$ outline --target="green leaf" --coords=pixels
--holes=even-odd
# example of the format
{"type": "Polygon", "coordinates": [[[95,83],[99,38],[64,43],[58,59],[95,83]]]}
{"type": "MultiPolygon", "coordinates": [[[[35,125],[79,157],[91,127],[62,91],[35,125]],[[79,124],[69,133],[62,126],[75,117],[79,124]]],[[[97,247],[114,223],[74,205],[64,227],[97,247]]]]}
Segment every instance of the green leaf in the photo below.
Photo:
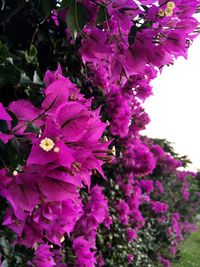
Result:
{"type": "Polygon", "coordinates": [[[40,134],[40,128],[35,124],[31,122],[28,122],[27,126],[25,130],[25,132],[30,132],[40,134]]]}
{"type": "Polygon", "coordinates": [[[0,62],[7,60],[5,59],[9,57],[9,53],[8,49],[5,44],[1,41],[0,42],[0,62]]]}
{"type": "Polygon", "coordinates": [[[136,37],[137,31],[137,26],[133,25],[130,30],[129,34],[128,35],[128,39],[129,45],[132,45],[134,42],[136,37]]]}
{"type": "Polygon", "coordinates": [[[61,4],[58,10],[61,11],[70,6],[72,1],[73,0],[63,0],[61,3],[61,4]]]}
{"type": "Polygon", "coordinates": [[[26,73],[22,73],[20,79],[19,83],[22,85],[24,85],[32,83],[32,82],[29,76],[26,75],[26,73]]]}
{"type": "Polygon", "coordinates": [[[96,24],[101,24],[109,18],[109,15],[108,15],[106,7],[100,6],[99,11],[97,15],[96,22],[96,24]]]}
{"type": "Polygon", "coordinates": [[[6,72],[7,71],[1,70],[0,71],[0,88],[4,87],[7,83],[9,78],[9,77],[6,72]]]}
{"type": "Polygon", "coordinates": [[[46,17],[47,17],[50,15],[52,8],[53,10],[54,4],[55,1],[51,0],[41,0],[41,3],[43,11],[46,17]]]}
{"type": "Polygon", "coordinates": [[[0,71],[0,88],[5,86],[7,84],[13,84],[13,85],[18,83],[20,78],[20,72],[16,68],[15,66],[10,64],[11,63],[7,63],[7,64],[4,69],[3,67],[0,71]]]}
{"type": "Polygon", "coordinates": [[[8,110],[7,109],[7,114],[8,112],[11,117],[12,117],[11,126],[13,129],[18,123],[18,118],[17,117],[12,111],[8,110]]]}
{"type": "Polygon", "coordinates": [[[36,70],[34,72],[33,79],[33,83],[42,85],[43,83],[38,74],[36,70]]]}
{"type": "Polygon", "coordinates": [[[19,146],[18,148],[19,144],[18,142],[15,138],[10,140],[9,140],[7,144],[6,145],[6,149],[7,153],[8,161],[9,166],[13,168],[13,169],[17,169],[15,168],[19,165],[20,157],[20,156],[18,152],[19,146]]]}
{"type": "Polygon", "coordinates": [[[8,133],[8,126],[6,121],[4,120],[0,120],[0,132],[4,133],[8,133]]]}
{"type": "Polygon", "coordinates": [[[7,62],[13,65],[14,63],[13,62],[13,58],[11,57],[7,57],[6,60],[7,62]]]}
{"type": "Polygon", "coordinates": [[[145,21],[139,29],[141,30],[149,28],[153,27],[152,26],[152,22],[148,21],[145,21]]]}
{"type": "Polygon", "coordinates": [[[75,0],[73,0],[67,12],[66,19],[67,26],[74,40],[76,39],[78,33],[81,32],[86,23],[87,19],[87,15],[88,15],[86,7],[83,4],[79,3],[75,0]]]}
{"type": "MultiPolygon", "coordinates": [[[[37,90],[37,92],[35,87],[35,90],[30,90],[29,93],[29,98],[32,104],[37,107],[40,107],[42,102],[44,99],[44,95],[40,89],[38,86],[37,90]]],[[[41,85],[35,84],[36,85],[41,87],[41,85]]]]}
{"type": "MultiPolygon", "coordinates": [[[[3,155],[4,157],[5,153],[5,144],[0,138],[0,155],[2,156],[3,155]]],[[[0,156],[0,158],[1,158],[1,157],[0,156]]]]}
{"type": "Polygon", "coordinates": [[[38,54],[36,46],[32,44],[29,49],[29,51],[25,51],[25,57],[28,63],[31,64],[38,65],[38,60],[37,56],[38,54]]]}

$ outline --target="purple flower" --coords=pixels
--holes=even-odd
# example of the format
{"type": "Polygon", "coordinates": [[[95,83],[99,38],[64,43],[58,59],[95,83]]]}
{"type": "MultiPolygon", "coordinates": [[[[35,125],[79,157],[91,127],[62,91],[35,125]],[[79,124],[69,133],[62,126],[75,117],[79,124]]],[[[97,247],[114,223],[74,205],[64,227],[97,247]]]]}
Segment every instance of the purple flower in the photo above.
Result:
{"type": "Polygon", "coordinates": [[[44,82],[46,86],[50,85],[50,84],[59,79],[65,78],[62,75],[62,70],[61,65],[58,65],[58,67],[56,71],[53,71],[47,70],[44,77],[44,82]]]}
{"type": "Polygon", "coordinates": [[[159,214],[160,213],[165,213],[168,209],[168,205],[165,203],[164,203],[157,201],[152,201],[151,203],[151,207],[154,212],[159,214]]]}
{"type": "Polygon", "coordinates": [[[139,184],[142,188],[147,194],[150,194],[154,189],[153,181],[151,180],[141,180],[139,183],[139,184]]]}
{"type": "Polygon", "coordinates": [[[127,139],[125,152],[124,150],[122,160],[126,171],[131,173],[134,175],[139,177],[147,175],[151,173],[155,167],[155,160],[152,153],[149,151],[148,147],[143,144],[140,140],[135,140],[127,139]]]}
{"type": "Polygon", "coordinates": [[[100,252],[100,256],[99,254],[96,258],[97,264],[98,267],[102,267],[105,266],[105,261],[102,255],[101,254],[100,252]]]}
{"type": "Polygon", "coordinates": [[[33,259],[33,265],[34,263],[36,267],[51,267],[55,266],[55,262],[54,262],[52,253],[50,251],[50,246],[46,244],[42,244],[38,246],[36,250],[36,254],[33,259]]]}
{"type": "Polygon", "coordinates": [[[127,261],[130,265],[132,263],[134,259],[134,255],[130,254],[127,256],[127,261]]]}
{"type": "Polygon", "coordinates": [[[165,153],[163,149],[158,145],[153,144],[151,147],[151,150],[155,157],[159,159],[160,158],[162,158],[165,153]]]}
{"type": "Polygon", "coordinates": [[[120,200],[118,204],[117,203],[116,208],[119,218],[120,222],[125,225],[128,225],[129,220],[129,216],[130,210],[129,206],[124,200],[120,200]]]}
{"type": "Polygon", "coordinates": [[[159,261],[162,265],[163,263],[163,266],[167,267],[171,267],[171,265],[170,260],[167,259],[161,256],[159,256],[159,261]]]}
{"type": "Polygon", "coordinates": [[[63,166],[70,167],[71,165],[75,160],[69,148],[67,147],[62,139],[61,140],[62,136],[59,131],[59,127],[57,125],[52,119],[48,118],[45,124],[45,128],[40,138],[36,137],[33,138],[32,141],[33,144],[31,152],[27,161],[27,164],[30,165],[34,164],[45,165],[49,163],[53,163],[53,162],[60,166],[63,166]]]}
{"type": "Polygon", "coordinates": [[[129,228],[126,230],[126,234],[128,242],[132,242],[133,240],[137,239],[137,232],[133,229],[129,228]]]}
{"type": "Polygon", "coordinates": [[[160,194],[161,192],[161,194],[164,193],[164,188],[161,182],[160,181],[156,181],[156,183],[155,183],[157,188],[160,194]]]}
{"type": "Polygon", "coordinates": [[[131,117],[132,116],[131,107],[128,99],[122,94],[121,89],[116,87],[117,88],[112,88],[112,89],[109,94],[108,97],[107,101],[108,105],[107,111],[108,115],[111,119],[110,125],[110,129],[113,135],[118,135],[122,138],[127,136],[128,132],[128,128],[130,123],[131,117]]]}
{"type": "Polygon", "coordinates": [[[27,123],[38,117],[37,124],[38,126],[42,126],[44,123],[42,119],[43,118],[39,118],[39,115],[42,114],[43,109],[34,107],[28,100],[20,100],[19,98],[19,100],[11,102],[8,107],[16,116],[18,120],[18,124],[13,129],[16,135],[17,134],[23,134],[30,135],[30,133],[24,133],[24,132],[27,127],[27,123]]]}
{"type": "MultiPolygon", "coordinates": [[[[66,234],[70,235],[74,229],[77,222],[83,213],[82,201],[79,189],[87,185],[90,191],[90,177],[94,168],[103,175],[103,172],[101,167],[104,162],[113,159],[108,154],[108,146],[110,142],[104,142],[101,138],[106,126],[101,120],[99,115],[100,109],[96,110],[91,110],[91,100],[87,100],[80,93],[77,87],[68,79],[63,76],[59,68],[55,73],[48,72],[45,78],[48,85],[44,90],[45,96],[41,109],[34,108],[28,100],[20,100],[13,102],[9,105],[9,109],[17,115],[19,123],[14,130],[16,135],[20,134],[33,144],[25,166],[20,166],[20,172],[14,170],[13,175],[8,175],[2,170],[2,177],[5,177],[0,182],[1,195],[6,198],[10,205],[3,223],[17,233],[17,242],[31,248],[35,243],[42,242],[43,238],[61,247],[60,239],[66,234]],[[39,134],[25,132],[28,122],[34,122],[39,128],[39,134]]],[[[108,212],[108,205],[101,188],[96,186],[91,189],[91,199],[84,210],[85,218],[80,220],[82,224],[79,233],[90,225],[88,232],[84,230],[83,232],[90,240],[90,247],[95,248],[95,239],[98,225],[104,222],[109,227],[111,222],[108,212]]],[[[1,117],[10,123],[11,119],[1,105],[2,110],[1,117]]],[[[40,251],[39,249],[38,260],[39,263],[40,251]]],[[[46,260],[41,259],[42,262],[46,260]]]]}
{"type": "Polygon", "coordinates": [[[122,29],[127,31],[127,29],[130,29],[131,25],[131,18],[136,16],[138,13],[137,4],[130,0],[125,0],[121,1],[115,0],[108,5],[108,12],[112,19],[117,21],[122,29]]]}
{"type": "Polygon", "coordinates": [[[112,50],[110,46],[107,43],[107,37],[105,32],[95,27],[86,27],[88,28],[84,30],[85,35],[86,33],[86,39],[85,37],[82,41],[82,45],[80,51],[84,62],[97,62],[102,59],[107,57],[107,54],[110,54],[112,50]],[[90,47],[90,49],[87,48],[90,47]]]}
{"type": "Polygon", "coordinates": [[[107,224],[108,228],[111,222],[110,219],[108,223],[107,219],[111,217],[109,216],[108,209],[108,205],[107,200],[106,200],[101,187],[96,185],[91,190],[91,194],[88,202],[83,211],[83,214],[77,223],[75,227],[75,228],[74,232],[76,236],[84,236],[84,238],[90,242],[91,248],[95,248],[97,230],[99,225],[103,223],[107,224]]]}
{"type": "Polygon", "coordinates": [[[74,267],[94,267],[96,262],[95,256],[95,252],[92,252],[91,249],[91,244],[82,236],[79,237],[74,239],[73,242],[73,249],[75,253],[76,257],[74,267]]]}
{"type": "Polygon", "coordinates": [[[182,232],[182,228],[180,220],[180,215],[177,213],[173,213],[172,216],[171,220],[172,222],[172,230],[175,235],[175,236],[178,242],[179,241],[183,239],[182,232]]]}

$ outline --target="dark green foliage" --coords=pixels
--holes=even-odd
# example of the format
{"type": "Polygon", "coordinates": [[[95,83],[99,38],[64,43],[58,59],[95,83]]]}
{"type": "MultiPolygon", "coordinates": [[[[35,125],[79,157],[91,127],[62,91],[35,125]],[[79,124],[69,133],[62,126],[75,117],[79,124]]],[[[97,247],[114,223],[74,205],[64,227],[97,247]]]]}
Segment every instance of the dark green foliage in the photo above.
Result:
{"type": "Polygon", "coordinates": [[[106,7],[102,6],[100,6],[97,17],[96,22],[97,24],[101,24],[106,21],[108,20],[109,16],[107,12],[107,11],[106,7]]]}
{"type": "Polygon", "coordinates": [[[66,19],[67,27],[68,27],[72,37],[74,38],[72,39],[76,39],[78,33],[82,33],[81,32],[87,20],[87,11],[86,7],[82,4],[77,2],[76,0],[72,0],[69,6],[69,8],[67,12],[66,19]]]}
{"type": "Polygon", "coordinates": [[[0,198],[0,204],[1,208],[0,217],[0,256],[4,256],[3,257],[2,267],[6,266],[13,267],[26,267],[27,265],[27,261],[32,259],[34,251],[30,249],[25,248],[24,246],[20,246],[20,245],[15,246],[12,244],[15,240],[16,237],[14,233],[10,230],[2,225],[3,219],[5,215],[5,211],[7,207],[7,204],[5,200],[1,197],[0,198]]]}

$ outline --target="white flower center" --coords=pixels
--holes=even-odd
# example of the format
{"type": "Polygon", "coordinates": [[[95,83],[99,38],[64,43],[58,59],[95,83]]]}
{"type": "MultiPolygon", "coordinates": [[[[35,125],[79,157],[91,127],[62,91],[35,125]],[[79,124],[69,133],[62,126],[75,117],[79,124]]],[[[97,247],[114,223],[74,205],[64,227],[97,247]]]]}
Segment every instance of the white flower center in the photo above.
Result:
{"type": "Polygon", "coordinates": [[[45,151],[47,152],[53,149],[55,145],[55,144],[52,139],[45,137],[47,138],[42,139],[40,143],[40,147],[45,151]]]}
{"type": "Polygon", "coordinates": [[[176,7],[174,2],[171,1],[167,3],[167,8],[172,9],[172,10],[176,7]]]}

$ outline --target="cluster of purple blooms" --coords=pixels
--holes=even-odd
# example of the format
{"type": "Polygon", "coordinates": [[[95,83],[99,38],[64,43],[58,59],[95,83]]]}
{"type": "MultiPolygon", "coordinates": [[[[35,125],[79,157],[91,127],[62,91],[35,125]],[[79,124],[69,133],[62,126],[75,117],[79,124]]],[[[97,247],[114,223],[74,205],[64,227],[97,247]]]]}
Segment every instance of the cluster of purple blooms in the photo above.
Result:
{"type": "MultiPolygon", "coordinates": [[[[112,160],[108,147],[111,143],[102,137],[108,124],[101,122],[100,109],[92,110],[91,105],[92,99],[86,99],[69,79],[63,76],[60,67],[54,72],[47,71],[44,80],[46,86],[44,90],[45,97],[40,108],[36,108],[27,100],[12,101],[6,109],[0,102],[0,120],[6,121],[8,126],[8,133],[0,132],[0,138],[5,144],[11,139],[17,139],[20,143],[27,142],[30,146],[30,152],[26,161],[11,172],[6,168],[1,169],[0,194],[9,202],[3,224],[13,230],[17,235],[16,243],[35,248],[35,256],[30,265],[40,267],[58,266],[62,267],[67,266],[62,260],[62,251],[54,250],[55,245],[61,248],[66,235],[70,238],[75,257],[74,266],[104,266],[103,258],[96,258],[96,237],[99,225],[104,224],[108,229],[113,222],[109,214],[108,203],[101,186],[91,186],[91,176],[94,169],[104,176],[102,165],[106,162],[110,164],[112,160]],[[89,197],[85,205],[79,191],[84,188],[88,188],[89,197]],[[11,125],[12,119],[8,111],[15,113],[19,123],[12,129],[11,125]],[[35,125],[40,132],[36,133],[27,131],[27,127],[30,123],[35,125]]],[[[165,174],[175,173],[183,185],[182,190],[183,198],[186,202],[189,198],[187,177],[187,173],[176,170],[181,166],[181,162],[173,158],[156,145],[149,146],[140,138],[140,132],[150,120],[142,105],[146,98],[152,95],[151,82],[165,65],[171,65],[177,57],[182,56],[187,57],[187,49],[197,35],[196,29],[199,23],[193,16],[199,5],[200,0],[191,0],[189,4],[186,0],[133,1],[129,0],[99,1],[83,0],[83,4],[87,9],[89,18],[82,32],[81,46],[79,51],[84,64],[90,69],[95,84],[102,87],[106,100],[106,113],[110,123],[109,130],[114,139],[119,137],[120,144],[123,148],[115,163],[122,166],[123,172],[116,171],[116,182],[123,191],[124,198],[113,204],[121,224],[126,228],[127,241],[132,242],[137,239],[137,233],[145,224],[145,220],[140,209],[141,204],[148,203],[152,212],[160,215],[162,220],[169,208],[167,203],[155,200],[151,198],[152,193],[161,195],[165,189],[161,182],[143,178],[152,173],[156,165],[160,165],[165,174]],[[106,14],[106,20],[96,25],[97,15],[102,4],[106,14]]],[[[171,249],[174,254],[182,237],[182,225],[178,214],[174,213],[171,219],[172,225],[167,234],[176,236],[176,241],[171,249]]],[[[169,267],[168,260],[159,255],[160,262],[169,267]]],[[[129,255],[128,263],[135,259],[133,255],[129,255]]],[[[69,10],[63,10],[66,15],[69,10]]]]}
{"type": "MultiPolygon", "coordinates": [[[[155,78],[158,70],[162,70],[163,66],[172,64],[177,57],[182,56],[187,57],[188,48],[198,33],[194,31],[198,27],[198,22],[193,16],[199,5],[199,0],[190,1],[190,6],[186,0],[168,1],[163,0],[157,1],[133,1],[129,0],[117,1],[90,1],[88,0],[83,2],[87,8],[90,16],[88,22],[82,31],[82,44],[80,51],[84,63],[88,65],[93,71],[104,91],[108,96],[108,114],[111,118],[111,124],[110,129],[113,134],[124,138],[128,133],[128,129],[132,119],[135,128],[137,125],[137,119],[143,111],[141,105],[144,100],[152,94],[152,89],[150,85],[151,80],[155,78]],[[106,8],[107,18],[101,24],[96,26],[97,16],[98,12],[102,5],[106,8]]],[[[144,118],[142,118],[140,123],[144,124],[144,118]]]]}
{"type": "MultiPolygon", "coordinates": [[[[163,197],[168,186],[166,180],[161,180],[168,176],[176,183],[174,184],[179,184],[181,199],[182,202],[187,203],[190,198],[190,184],[188,180],[188,176],[195,180],[195,173],[178,169],[182,165],[181,161],[171,156],[169,153],[165,152],[161,146],[153,144],[146,137],[144,140],[145,146],[140,139],[137,152],[142,154],[144,150],[144,145],[146,154],[142,157],[138,156],[136,157],[137,161],[135,163],[135,157],[127,153],[125,159],[124,155],[119,159],[115,168],[117,176],[116,181],[122,193],[122,198],[116,203],[109,203],[115,210],[120,224],[122,224],[126,234],[127,242],[132,242],[137,239],[139,230],[143,228],[148,220],[148,215],[158,219],[157,220],[158,224],[165,225],[167,221],[170,225],[168,228],[166,233],[169,239],[173,240],[172,244],[169,248],[169,255],[174,257],[183,238],[184,233],[195,231],[195,225],[190,222],[190,218],[182,217],[185,216],[181,213],[170,211],[171,207],[171,202],[167,200],[162,201],[163,197]],[[144,204],[148,206],[148,213],[143,215],[142,208],[144,204]],[[143,166],[144,173],[138,172],[137,165],[143,166]],[[161,172],[158,177],[154,172],[155,168],[159,168],[161,172]],[[145,162],[149,162],[148,166],[152,169],[145,169],[145,162]],[[127,165],[130,161],[132,164],[127,165]]],[[[162,256],[158,250],[158,260],[166,267],[170,266],[170,259],[162,256]]],[[[172,202],[176,203],[176,196],[172,196],[172,202]]],[[[129,255],[133,261],[134,259],[134,253],[129,255]]],[[[129,150],[129,146],[125,143],[125,147],[129,150]]],[[[165,194],[169,197],[169,192],[165,194]]]]}
{"type": "MultiPolygon", "coordinates": [[[[5,168],[1,170],[1,179],[0,183],[1,195],[6,198],[10,205],[6,212],[3,224],[13,230],[17,235],[16,243],[31,247],[37,246],[34,262],[37,266],[55,266],[53,258],[49,260],[49,249],[48,242],[60,246],[64,239],[65,234],[70,235],[79,219],[82,227],[76,226],[78,230],[82,229],[80,236],[73,239],[73,248],[79,257],[91,259],[90,248],[95,246],[94,240],[87,240],[84,224],[93,223],[94,229],[90,228],[89,234],[95,235],[98,226],[107,216],[108,206],[101,189],[97,185],[91,189],[91,199],[84,210],[80,193],[80,189],[86,187],[90,190],[92,170],[96,170],[103,174],[101,167],[104,162],[111,159],[107,154],[108,143],[101,138],[106,126],[100,119],[99,110],[91,110],[91,100],[86,100],[75,85],[57,71],[56,73],[47,72],[45,79],[47,86],[44,91],[45,97],[41,108],[36,108],[27,100],[20,100],[10,103],[8,110],[16,114],[19,124],[11,129],[11,118],[5,109],[1,104],[1,119],[6,121],[9,127],[10,133],[6,134],[1,133],[1,139],[6,143],[10,138],[14,138],[31,143],[31,151],[24,166],[19,166],[11,173],[5,168]],[[31,133],[26,131],[26,126],[31,120],[39,129],[39,133],[31,133]],[[88,249],[89,255],[81,255],[79,250],[84,251],[83,246],[88,249]]],[[[78,258],[75,266],[82,266],[78,258]]],[[[92,262],[86,266],[93,266],[92,262]]]]}

